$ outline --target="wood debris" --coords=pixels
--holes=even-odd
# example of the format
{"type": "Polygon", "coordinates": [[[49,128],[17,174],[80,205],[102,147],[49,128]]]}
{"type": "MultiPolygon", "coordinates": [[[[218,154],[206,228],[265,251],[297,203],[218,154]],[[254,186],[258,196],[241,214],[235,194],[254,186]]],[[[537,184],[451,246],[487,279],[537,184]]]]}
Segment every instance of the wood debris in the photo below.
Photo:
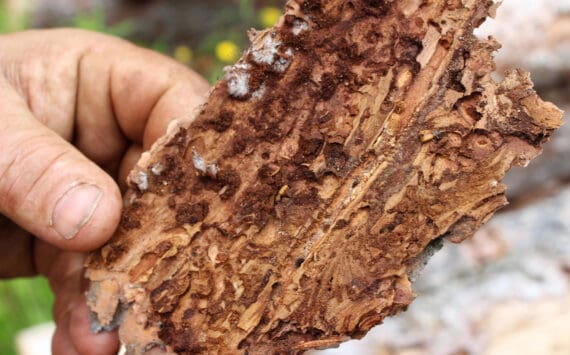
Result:
{"type": "Polygon", "coordinates": [[[109,243],[89,257],[87,277],[93,282],[88,296],[96,329],[109,329],[120,323],[120,337],[130,353],[137,354],[156,346],[178,354],[239,354],[300,353],[309,349],[335,346],[346,339],[363,336],[370,328],[406,308],[414,298],[410,279],[443,237],[457,243],[469,237],[506,203],[502,178],[512,165],[525,165],[541,151],[541,146],[561,123],[561,112],[552,104],[543,102],[533,90],[529,75],[521,70],[510,71],[499,84],[490,76],[495,67],[492,55],[500,46],[494,39],[478,40],[472,33],[496,7],[490,0],[428,0],[290,0],[278,25],[265,31],[251,33],[252,45],[214,88],[206,104],[193,120],[178,123],[141,159],[132,174],[120,228],[109,243]],[[146,177],[143,190],[139,176],[146,177]]]}

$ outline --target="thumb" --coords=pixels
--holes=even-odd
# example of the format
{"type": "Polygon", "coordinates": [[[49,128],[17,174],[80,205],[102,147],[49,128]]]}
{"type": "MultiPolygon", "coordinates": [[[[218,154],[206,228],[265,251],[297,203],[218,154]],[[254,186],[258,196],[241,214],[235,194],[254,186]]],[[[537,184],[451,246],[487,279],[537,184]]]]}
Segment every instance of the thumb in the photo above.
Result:
{"type": "Polygon", "coordinates": [[[84,251],[95,249],[106,241],[112,235],[119,221],[121,206],[121,198],[118,188],[112,178],[67,142],[34,118],[26,104],[0,106],[0,213],[4,215],[37,237],[63,250],[84,251]]]}

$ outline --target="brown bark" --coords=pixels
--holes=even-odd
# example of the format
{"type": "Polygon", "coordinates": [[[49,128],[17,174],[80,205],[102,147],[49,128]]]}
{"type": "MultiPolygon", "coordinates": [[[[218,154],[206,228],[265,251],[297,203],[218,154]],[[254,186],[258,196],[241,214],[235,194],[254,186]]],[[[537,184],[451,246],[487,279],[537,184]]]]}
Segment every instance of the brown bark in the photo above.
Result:
{"type": "Polygon", "coordinates": [[[561,123],[561,111],[537,97],[527,74],[519,70],[508,73],[504,81],[496,84],[489,74],[495,69],[491,53],[499,47],[495,40],[478,41],[471,33],[494,9],[491,1],[290,0],[285,15],[273,29],[252,34],[253,46],[214,88],[207,103],[192,121],[180,123],[143,157],[132,174],[121,226],[112,241],[89,258],[87,275],[92,282],[89,301],[99,327],[107,328],[121,322],[120,337],[133,354],[157,345],[178,353],[297,353],[312,348],[332,346],[351,337],[360,337],[384,318],[404,309],[414,298],[410,279],[441,237],[457,242],[469,237],[506,203],[502,178],[511,165],[524,165],[540,152],[540,146],[561,123]]]}

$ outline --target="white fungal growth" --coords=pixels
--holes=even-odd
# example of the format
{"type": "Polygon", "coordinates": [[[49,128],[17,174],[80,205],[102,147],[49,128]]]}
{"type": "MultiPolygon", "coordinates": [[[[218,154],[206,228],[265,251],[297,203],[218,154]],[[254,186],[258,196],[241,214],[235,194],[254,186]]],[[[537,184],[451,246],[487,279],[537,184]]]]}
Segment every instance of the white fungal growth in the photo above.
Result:
{"type": "Polygon", "coordinates": [[[155,176],[159,176],[164,171],[164,167],[161,163],[157,163],[152,166],[151,171],[155,176]]]}
{"type": "Polygon", "coordinates": [[[256,99],[260,99],[265,95],[266,89],[266,88],[265,84],[262,84],[259,88],[259,89],[252,93],[252,98],[258,100],[256,99]]]}
{"type": "Polygon", "coordinates": [[[262,47],[255,49],[251,52],[252,58],[255,62],[259,64],[263,64],[272,65],[275,61],[278,54],[279,45],[283,44],[279,40],[275,39],[273,35],[266,35],[263,41],[262,47]]]}
{"type": "Polygon", "coordinates": [[[285,51],[284,56],[279,57],[275,62],[273,66],[273,69],[277,72],[281,73],[285,71],[289,66],[291,64],[291,60],[294,54],[293,48],[289,48],[285,51]]]}
{"type": "Polygon", "coordinates": [[[196,170],[197,170],[200,172],[205,174],[207,171],[206,163],[204,159],[194,150],[193,153],[193,164],[196,170]]]}
{"type": "Polygon", "coordinates": [[[213,163],[208,164],[194,149],[193,151],[193,164],[197,171],[198,171],[202,174],[207,175],[213,178],[215,178],[219,171],[218,166],[215,162],[213,163]]]}
{"type": "MultiPolygon", "coordinates": [[[[257,46],[250,50],[247,54],[251,61],[257,64],[271,66],[272,70],[279,73],[285,72],[290,65],[294,54],[293,50],[289,48],[283,52],[278,51],[283,43],[276,38],[276,33],[268,33],[261,39],[257,46]]],[[[223,79],[226,81],[229,95],[238,99],[244,99],[249,97],[249,95],[256,99],[263,97],[266,88],[262,85],[259,89],[252,93],[250,86],[251,74],[250,76],[251,65],[241,60],[233,66],[224,67],[225,74],[223,79]]],[[[256,33],[250,32],[251,37],[256,37],[256,33]]]]}
{"type": "Polygon", "coordinates": [[[133,181],[141,192],[143,192],[147,190],[149,186],[148,178],[148,174],[144,172],[140,171],[136,176],[133,181]]]}
{"type": "Polygon", "coordinates": [[[249,87],[250,73],[249,75],[250,64],[239,62],[234,65],[226,67],[224,68],[225,74],[224,79],[227,83],[228,91],[229,95],[236,98],[244,98],[248,95],[250,90],[249,87]]]}
{"type": "Polygon", "coordinates": [[[308,23],[300,19],[295,19],[293,22],[292,33],[296,36],[300,34],[301,32],[309,29],[308,23]]]}
{"type": "Polygon", "coordinates": [[[285,71],[289,66],[290,64],[290,60],[286,59],[288,58],[281,57],[274,63],[273,68],[276,72],[281,73],[285,71]]]}
{"type": "Polygon", "coordinates": [[[216,163],[211,163],[213,164],[209,164],[206,168],[206,171],[208,175],[214,178],[215,178],[218,172],[218,167],[216,163]]]}

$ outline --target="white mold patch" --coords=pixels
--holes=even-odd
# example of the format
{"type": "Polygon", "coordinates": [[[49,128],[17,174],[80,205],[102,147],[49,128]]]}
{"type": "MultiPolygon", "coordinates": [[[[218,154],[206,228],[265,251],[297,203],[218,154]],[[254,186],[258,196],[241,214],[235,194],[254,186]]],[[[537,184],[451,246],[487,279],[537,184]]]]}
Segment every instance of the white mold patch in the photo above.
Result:
{"type": "Polygon", "coordinates": [[[281,58],[277,59],[273,66],[273,68],[276,72],[281,73],[285,71],[289,66],[291,62],[290,60],[284,57],[279,57],[281,58]]]}
{"type": "Polygon", "coordinates": [[[144,172],[140,171],[134,178],[133,181],[141,192],[148,190],[149,185],[148,178],[148,174],[144,172]]]}
{"type": "Polygon", "coordinates": [[[193,164],[196,170],[197,170],[200,172],[205,174],[207,170],[205,161],[194,149],[193,154],[193,164]]]}
{"type": "Polygon", "coordinates": [[[253,61],[259,64],[273,65],[277,58],[279,53],[279,48],[282,44],[279,40],[275,39],[274,34],[264,36],[263,42],[261,48],[253,49],[251,53],[253,61]]]}
{"type": "Polygon", "coordinates": [[[218,172],[218,167],[216,163],[211,163],[213,164],[209,164],[206,168],[206,173],[210,176],[215,178],[218,172]]]}
{"type": "Polygon", "coordinates": [[[151,171],[155,176],[157,176],[161,175],[164,170],[164,166],[160,163],[157,163],[152,166],[151,171]]]}
{"type": "Polygon", "coordinates": [[[226,67],[224,68],[225,74],[224,79],[227,83],[228,91],[229,95],[235,98],[241,99],[247,97],[250,93],[249,83],[250,77],[249,71],[250,69],[250,64],[239,62],[234,65],[226,67]]]}
{"type": "Polygon", "coordinates": [[[247,98],[260,99],[266,94],[266,87],[262,84],[255,92],[250,86],[252,65],[269,66],[269,70],[278,73],[282,73],[286,71],[291,64],[294,55],[294,51],[290,47],[285,50],[281,48],[282,42],[276,38],[276,32],[266,32],[261,35],[256,31],[252,29],[248,33],[253,43],[253,47],[245,54],[250,62],[248,64],[243,58],[234,65],[223,68],[225,72],[224,79],[227,82],[228,94],[232,97],[239,99],[249,99],[247,98]]]}
{"type": "Polygon", "coordinates": [[[217,176],[218,172],[219,171],[218,166],[215,162],[208,164],[204,158],[202,158],[196,150],[193,150],[193,164],[196,170],[203,175],[206,175],[211,177],[214,178],[217,176]]]}
{"type": "Polygon", "coordinates": [[[296,36],[300,34],[300,33],[309,29],[309,27],[308,23],[300,19],[295,19],[293,22],[292,33],[296,36]]]}
{"type": "Polygon", "coordinates": [[[257,100],[263,98],[266,92],[266,88],[265,84],[262,84],[259,88],[259,89],[255,91],[252,95],[252,98],[257,100]]]}
{"type": "Polygon", "coordinates": [[[279,57],[279,59],[275,62],[274,66],[274,70],[277,72],[281,73],[287,70],[287,69],[291,63],[292,60],[294,55],[294,52],[292,48],[286,48],[288,49],[284,52],[284,56],[279,57]]]}

